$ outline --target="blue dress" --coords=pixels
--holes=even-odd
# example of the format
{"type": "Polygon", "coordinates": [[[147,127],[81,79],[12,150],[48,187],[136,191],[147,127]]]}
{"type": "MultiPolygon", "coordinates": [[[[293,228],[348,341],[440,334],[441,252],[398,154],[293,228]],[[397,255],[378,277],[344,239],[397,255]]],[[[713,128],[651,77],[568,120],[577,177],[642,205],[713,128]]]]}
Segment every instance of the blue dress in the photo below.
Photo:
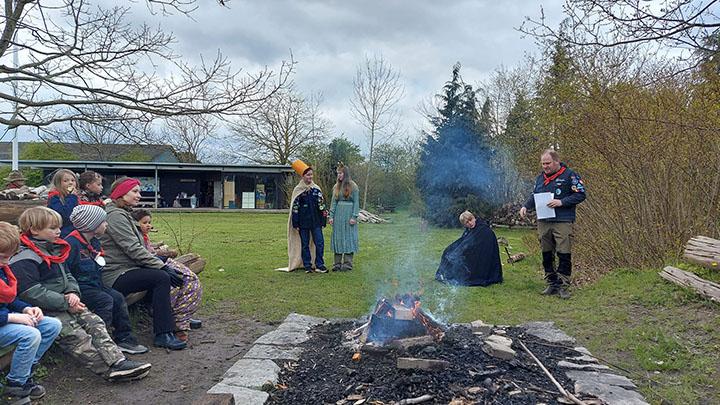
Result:
{"type": "Polygon", "coordinates": [[[356,253],[359,249],[358,225],[357,221],[359,213],[359,191],[357,186],[353,184],[353,189],[349,196],[345,197],[341,191],[336,198],[334,191],[329,214],[329,217],[333,219],[333,226],[331,240],[331,245],[334,253],[340,254],[345,253],[356,253]],[[352,225],[349,222],[350,218],[356,219],[356,224],[352,225]]]}

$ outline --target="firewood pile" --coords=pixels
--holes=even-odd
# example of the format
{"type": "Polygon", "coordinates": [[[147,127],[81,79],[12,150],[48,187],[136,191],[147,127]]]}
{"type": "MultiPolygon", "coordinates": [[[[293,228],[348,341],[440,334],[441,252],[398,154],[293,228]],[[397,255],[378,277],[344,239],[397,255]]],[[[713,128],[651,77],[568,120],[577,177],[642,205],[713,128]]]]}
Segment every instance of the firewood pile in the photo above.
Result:
{"type": "Polygon", "coordinates": [[[522,204],[518,203],[506,203],[495,212],[490,219],[490,222],[494,225],[507,226],[505,227],[524,226],[533,227],[537,226],[536,216],[531,213],[527,215],[525,219],[521,219],[519,214],[522,204]]]}
{"type": "Polygon", "coordinates": [[[47,186],[40,186],[33,188],[25,187],[0,190],[0,200],[36,200],[41,198],[47,195],[47,186]]]}
{"type": "Polygon", "coordinates": [[[369,223],[386,223],[389,221],[388,220],[381,217],[368,211],[360,209],[358,219],[360,222],[369,223]]]}

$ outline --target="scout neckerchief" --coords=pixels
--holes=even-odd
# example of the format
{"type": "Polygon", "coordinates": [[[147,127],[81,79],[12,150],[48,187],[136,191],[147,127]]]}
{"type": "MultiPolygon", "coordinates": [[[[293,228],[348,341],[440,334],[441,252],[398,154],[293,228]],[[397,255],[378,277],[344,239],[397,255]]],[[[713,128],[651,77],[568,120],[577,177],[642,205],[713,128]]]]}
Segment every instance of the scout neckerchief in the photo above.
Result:
{"type": "Polygon", "coordinates": [[[4,283],[4,280],[0,279],[0,304],[7,304],[11,303],[15,300],[17,293],[17,282],[16,278],[8,265],[4,265],[2,268],[8,281],[4,283]]]}
{"type": "Polygon", "coordinates": [[[93,248],[93,246],[87,241],[85,239],[81,233],[77,230],[72,231],[68,236],[73,236],[82,244],[88,249],[93,256],[94,257],[100,256],[104,256],[104,249],[101,248],[99,252],[93,248]]]}
{"type": "Polygon", "coordinates": [[[565,171],[566,167],[562,166],[559,170],[550,176],[548,176],[544,173],[543,172],[544,180],[543,185],[547,185],[554,180],[565,171]]]}
{"type": "Polygon", "coordinates": [[[46,254],[47,253],[42,252],[30,238],[28,238],[26,234],[22,234],[20,237],[21,242],[28,248],[34,252],[50,267],[52,263],[63,263],[68,258],[70,251],[70,246],[65,240],[58,238],[52,243],[60,245],[62,248],[60,254],[55,256],[46,254]]]}

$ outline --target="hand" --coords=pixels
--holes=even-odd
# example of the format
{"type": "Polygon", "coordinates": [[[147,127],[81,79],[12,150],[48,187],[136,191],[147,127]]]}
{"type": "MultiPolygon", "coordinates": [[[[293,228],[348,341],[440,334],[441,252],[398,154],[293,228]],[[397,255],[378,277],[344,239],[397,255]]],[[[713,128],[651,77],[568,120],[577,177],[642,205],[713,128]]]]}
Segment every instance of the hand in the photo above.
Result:
{"type": "Polygon", "coordinates": [[[75,314],[82,313],[85,309],[86,311],[86,306],[82,303],[79,302],[79,303],[73,306],[71,306],[68,308],[68,312],[75,314]]]}
{"type": "Polygon", "coordinates": [[[355,225],[357,223],[356,219],[352,218],[349,219],[349,224],[351,225],[355,225]]]}
{"type": "Polygon", "coordinates": [[[37,307],[26,307],[23,311],[24,314],[27,314],[35,318],[38,322],[42,320],[44,316],[42,311],[41,308],[37,307]]]}
{"type": "Polygon", "coordinates": [[[523,206],[520,210],[519,213],[521,219],[525,219],[525,218],[527,214],[527,208],[523,206]]]}
{"type": "Polygon", "coordinates": [[[333,225],[334,220],[332,219],[334,218],[328,218],[328,223],[331,225],[333,225]]]}
{"type": "Polygon", "coordinates": [[[180,271],[173,269],[166,265],[162,269],[169,275],[171,287],[182,287],[184,283],[184,280],[180,271]]]}
{"type": "Polygon", "coordinates": [[[21,324],[33,327],[36,326],[37,322],[36,318],[28,314],[10,313],[8,316],[8,323],[12,323],[21,324]]]}
{"type": "Polygon", "coordinates": [[[557,199],[553,199],[548,202],[547,206],[552,208],[561,207],[562,205],[562,201],[557,199]]]}
{"type": "Polygon", "coordinates": [[[76,305],[80,303],[80,299],[78,295],[74,293],[67,293],[66,295],[65,293],[65,298],[68,303],[71,307],[76,305]]]}

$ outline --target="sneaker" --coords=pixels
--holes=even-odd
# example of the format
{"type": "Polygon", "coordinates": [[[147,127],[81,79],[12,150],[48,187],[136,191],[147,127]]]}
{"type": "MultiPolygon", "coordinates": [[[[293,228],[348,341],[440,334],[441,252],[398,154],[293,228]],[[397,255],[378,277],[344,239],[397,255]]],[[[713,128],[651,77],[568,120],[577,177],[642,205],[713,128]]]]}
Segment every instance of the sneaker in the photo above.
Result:
{"type": "Polygon", "coordinates": [[[111,366],[107,374],[107,379],[111,381],[131,380],[144,377],[149,371],[151,367],[151,363],[133,361],[125,359],[111,366]]]}
{"type": "Polygon", "coordinates": [[[324,266],[319,266],[321,267],[318,267],[314,270],[318,273],[328,273],[328,271],[326,267],[324,266]]]}
{"type": "Polygon", "coordinates": [[[305,267],[305,273],[309,273],[308,274],[316,272],[310,267],[305,267]]]}
{"type": "Polygon", "coordinates": [[[135,342],[130,341],[121,342],[116,343],[121,352],[129,354],[142,354],[148,352],[148,348],[135,342]]]}
{"type": "Polygon", "coordinates": [[[155,336],[154,343],[155,347],[162,347],[167,348],[173,350],[179,350],[184,349],[187,345],[187,343],[180,340],[172,333],[168,332],[169,333],[162,333],[155,336]]]}
{"type": "Polygon", "coordinates": [[[7,385],[4,387],[3,394],[3,399],[9,402],[13,400],[17,400],[23,398],[29,399],[32,389],[32,387],[27,384],[21,385],[8,381],[7,385]]]}

